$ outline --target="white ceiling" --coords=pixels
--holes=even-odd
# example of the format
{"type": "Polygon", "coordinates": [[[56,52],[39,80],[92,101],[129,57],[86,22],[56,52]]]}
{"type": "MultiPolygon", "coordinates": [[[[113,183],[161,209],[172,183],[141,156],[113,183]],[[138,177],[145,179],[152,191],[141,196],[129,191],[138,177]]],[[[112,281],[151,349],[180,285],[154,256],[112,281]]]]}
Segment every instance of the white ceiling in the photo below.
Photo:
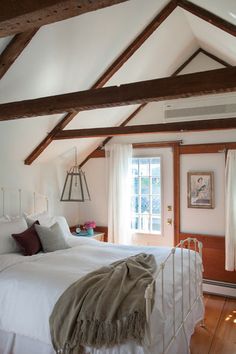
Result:
{"type": "MultiPolygon", "coordinates": [[[[53,24],[42,27],[14,64],[0,82],[0,103],[46,96],[88,89],[144,28],[160,11],[168,2],[168,0],[131,0],[121,4],[86,14],[53,24]]],[[[142,46],[109,81],[106,86],[169,76],[191,55],[200,47],[206,50],[231,64],[236,66],[236,38],[208,23],[181,9],[177,8],[142,46]]],[[[24,140],[26,154],[30,153],[64,115],[55,115],[46,117],[38,117],[11,122],[0,122],[0,126],[10,135],[14,129],[31,134],[24,140]]],[[[130,115],[137,106],[122,107],[81,112],[65,129],[112,126],[118,125],[130,115]]],[[[36,162],[46,161],[61,155],[77,144],[80,153],[80,161],[104,139],[89,139],[62,141],[54,141],[43,153],[36,162]]],[[[213,12],[219,16],[235,24],[236,0],[194,0],[193,2],[213,12]]],[[[163,103],[149,104],[147,109],[134,119],[135,124],[142,124],[159,121],[155,113],[163,109],[163,103]]],[[[199,53],[197,66],[194,61],[186,68],[185,72],[198,71],[202,59],[202,70],[206,70],[221,67],[221,65],[199,53]]],[[[11,37],[0,39],[0,52],[5,48],[11,37]]]]}

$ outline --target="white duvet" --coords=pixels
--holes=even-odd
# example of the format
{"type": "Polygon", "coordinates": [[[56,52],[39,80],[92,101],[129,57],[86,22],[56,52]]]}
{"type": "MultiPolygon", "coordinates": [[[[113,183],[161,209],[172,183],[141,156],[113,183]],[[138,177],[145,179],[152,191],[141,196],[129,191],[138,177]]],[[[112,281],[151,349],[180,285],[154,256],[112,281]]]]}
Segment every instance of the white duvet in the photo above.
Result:
{"type": "MultiPolygon", "coordinates": [[[[94,270],[103,265],[107,265],[117,260],[142,252],[154,254],[158,266],[163,262],[171,250],[163,247],[144,247],[116,246],[86,238],[72,236],[67,239],[72,248],[45,254],[41,253],[33,256],[23,256],[19,254],[6,254],[0,256],[0,334],[7,333],[39,341],[47,349],[49,354],[52,350],[48,320],[56,301],[68,286],[89,272],[94,270]]],[[[98,350],[87,348],[87,353],[124,354],[140,354],[153,353],[157,354],[162,352],[162,330],[166,331],[165,342],[167,343],[171,337],[173,318],[173,289],[170,283],[172,276],[171,272],[172,262],[165,269],[165,294],[164,313],[162,312],[161,299],[161,282],[156,283],[155,306],[151,318],[151,345],[141,347],[131,342],[119,347],[98,350]]],[[[203,316],[203,307],[201,301],[197,301],[186,322],[185,331],[180,332],[175,341],[167,353],[187,353],[188,342],[195,325],[203,316]]],[[[176,327],[181,319],[182,292],[180,280],[180,271],[176,270],[175,276],[179,281],[179,285],[175,288],[176,310],[176,327]]],[[[187,315],[189,294],[186,289],[184,307],[187,315]]],[[[201,260],[197,258],[198,279],[201,280],[201,260]]],[[[194,285],[191,289],[191,301],[194,301],[196,289],[194,285]]],[[[192,272],[195,264],[195,258],[190,257],[192,272]]],[[[31,348],[28,352],[26,347],[24,354],[34,354],[31,348]]],[[[185,288],[188,289],[188,275],[185,280],[185,288]]],[[[177,253],[176,269],[180,266],[177,253]]],[[[0,353],[4,349],[4,354],[9,352],[0,346],[0,353]]],[[[185,265],[187,265],[188,255],[187,252],[185,265]]],[[[17,350],[11,353],[18,354],[17,350]]]]}

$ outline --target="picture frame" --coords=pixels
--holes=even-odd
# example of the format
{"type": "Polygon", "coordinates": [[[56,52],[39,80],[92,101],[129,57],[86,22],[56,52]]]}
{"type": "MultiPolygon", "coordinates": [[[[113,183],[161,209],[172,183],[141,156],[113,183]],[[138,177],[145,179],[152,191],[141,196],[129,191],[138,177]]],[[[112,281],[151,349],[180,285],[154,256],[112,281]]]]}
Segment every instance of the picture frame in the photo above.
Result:
{"type": "Polygon", "coordinates": [[[187,173],[188,185],[187,197],[188,203],[188,208],[195,208],[212,209],[215,207],[214,202],[214,172],[211,171],[207,172],[197,172],[191,171],[187,173]]]}

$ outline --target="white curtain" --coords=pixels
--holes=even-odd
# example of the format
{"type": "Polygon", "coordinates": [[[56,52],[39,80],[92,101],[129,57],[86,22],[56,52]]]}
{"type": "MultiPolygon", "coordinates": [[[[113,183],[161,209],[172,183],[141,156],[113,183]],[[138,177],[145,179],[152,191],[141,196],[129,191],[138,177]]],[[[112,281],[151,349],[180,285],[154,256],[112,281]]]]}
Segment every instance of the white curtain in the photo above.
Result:
{"type": "Polygon", "coordinates": [[[232,271],[236,270],[236,150],[229,150],[227,155],[226,168],[226,225],[225,240],[226,256],[225,269],[228,271],[232,271]]]}
{"type": "Polygon", "coordinates": [[[132,144],[113,144],[111,145],[106,145],[105,149],[106,153],[106,159],[108,186],[108,241],[113,243],[124,244],[131,244],[131,217],[130,206],[131,178],[132,148],[132,144]]]}

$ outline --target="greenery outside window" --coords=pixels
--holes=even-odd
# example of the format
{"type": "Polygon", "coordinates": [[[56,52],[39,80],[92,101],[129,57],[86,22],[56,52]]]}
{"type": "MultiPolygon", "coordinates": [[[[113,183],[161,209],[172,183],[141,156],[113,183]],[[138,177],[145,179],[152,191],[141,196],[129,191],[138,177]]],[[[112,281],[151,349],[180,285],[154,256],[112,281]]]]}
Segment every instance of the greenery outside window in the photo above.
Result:
{"type": "Polygon", "coordinates": [[[132,158],[132,182],[131,205],[132,215],[131,220],[131,226],[133,231],[147,233],[152,233],[161,234],[161,161],[160,157],[150,158],[144,157],[146,158],[132,158]]]}

